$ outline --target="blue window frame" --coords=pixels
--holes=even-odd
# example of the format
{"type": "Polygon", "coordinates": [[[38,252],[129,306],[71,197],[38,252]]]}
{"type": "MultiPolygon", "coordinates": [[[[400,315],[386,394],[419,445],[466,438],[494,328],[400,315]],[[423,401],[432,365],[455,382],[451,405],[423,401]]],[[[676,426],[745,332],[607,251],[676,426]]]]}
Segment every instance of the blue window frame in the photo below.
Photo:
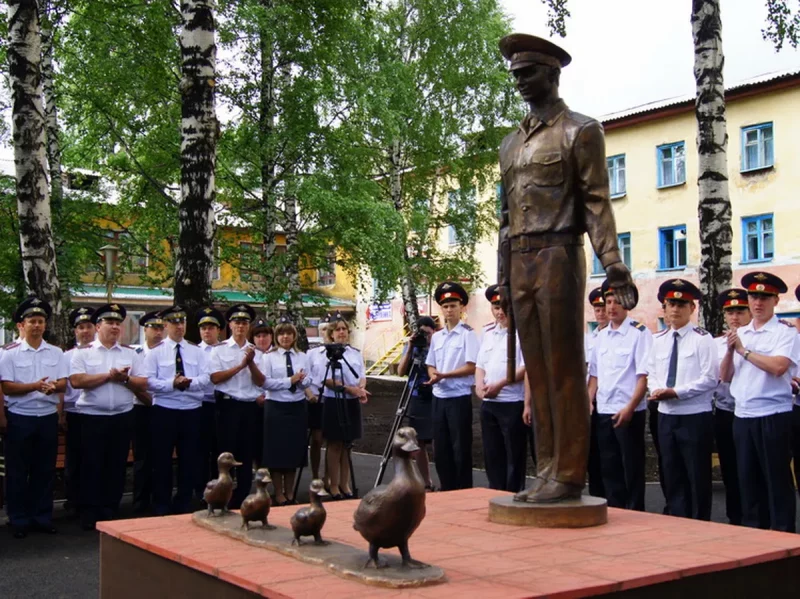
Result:
{"type": "Polygon", "coordinates": [[[659,188],[683,184],[686,180],[685,153],[685,141],[657,146],[657,183],[659,188]]]}
{"type": "MultiPolygon", "coordinates": [[[[618,233],[618,244],[623,261],[629,269],[632,269],[631,262],[631,238],[630,233],[618,233]]],[[[605,272],[601,263],[597,256],[593,251],[592,271],[592,275],[603,275],[605,272]]]]}
{"type": "Polygon", "coordinates": [[[741,170],[743,172],[771,167],[774,165],[774,156],[773,123],[770,122],[741,128],[742,159],[741,170]]]}
{"type": "Polygon", "coordinates": [[[742,237],[743,241],[742,246],[743,251],[742,262],[754,262],[771,260],[774,256],[774,239],[773,214],[766,214],[764,215],[745,217],[742,218],[742,237]]]}
{"type": "Polygon", "coordinates": [[[665,270],[685,268],[687,263],[686,225],[679,225],[677,226],[659,228],[659,269],[665,270]]]}
{"type": "Polygon", "coordinates": [[[607,158],[607,164],[610,195],[612,198],[624,196],[626,192],[626,167],[625,154],[619,154],[607,158]]]}

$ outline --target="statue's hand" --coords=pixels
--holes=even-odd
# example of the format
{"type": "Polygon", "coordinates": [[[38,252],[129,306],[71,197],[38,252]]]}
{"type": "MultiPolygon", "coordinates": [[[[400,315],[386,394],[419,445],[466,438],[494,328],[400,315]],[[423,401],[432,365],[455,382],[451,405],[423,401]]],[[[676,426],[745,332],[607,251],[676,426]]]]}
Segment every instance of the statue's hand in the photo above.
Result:
{"type": "Polygon", "coordinates": [[[606,275],[609,283],[609,287],[614,290],[614,294],[626,310],[634,309],[637,303],[634,291],[634,286],[630,272],[625,264],[621,261],[609,265],[606,269],[606,275]]]}

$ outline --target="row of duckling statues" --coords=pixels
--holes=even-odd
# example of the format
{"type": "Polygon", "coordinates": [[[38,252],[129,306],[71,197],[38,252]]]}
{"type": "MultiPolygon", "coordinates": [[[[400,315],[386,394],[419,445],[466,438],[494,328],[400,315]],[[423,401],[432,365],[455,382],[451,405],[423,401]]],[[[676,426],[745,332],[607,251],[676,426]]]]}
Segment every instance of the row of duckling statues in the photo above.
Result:
{"type": "MultiPolygon", "coordinates": [[[[378,556],[379,549],[398,547],[404,568],[424,568],[428,565],[411,558],[408,547],[408,540],[421,523],[425,515],[425,485],[412,454],[419,449],[415,430],[409,426],[398,430],[393,440],[394,477],[388,485],[376,487],[364,496],[354,514],[354,527],[369,544],[369,559],[364,566],[385,567],[389,564],[378,556]]],[[[313,537],[316,545],[328,544],[320,537],[327,515],[321,498],[327,495],[323,481],[315,478],[309,487],[310,505],[301,508],[291,517],[290,522],[294,536],[292,543],[302,544],[301,537],[313,537]]],[[[215,515],[216,510],[227,514],[234,487],[230,472],[233,467],[242,465],[227,451],[218,457],[219,477],[208,482],[204,493],[209,515],[215,515]]],[[[243,528],[249,529],[251,523],[260,522],[263,529],[275,529],[267,522],[272,503],[266,487],[271,481],[268,469],[258,469],[255,477],[256,491],[244,500],[240,508],[243,528]]]]}

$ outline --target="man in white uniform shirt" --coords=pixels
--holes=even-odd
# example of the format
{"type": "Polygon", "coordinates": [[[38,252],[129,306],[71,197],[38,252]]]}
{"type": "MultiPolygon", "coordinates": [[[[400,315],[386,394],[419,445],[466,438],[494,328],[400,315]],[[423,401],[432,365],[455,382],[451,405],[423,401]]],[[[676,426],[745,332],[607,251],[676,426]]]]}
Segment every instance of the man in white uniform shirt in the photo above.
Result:
{"type": "Polygon", "coordinates": [[[122,323],[127,315],[124,306],[114,303],[98,307],[91,318],[97,326],[97,337],[89,346],[73,352],[70,370],[70,385],[81,392],[76,404],[81,413],[81,455],[80,518],[83,529],[90,530],[95,528],[97,521],[112,519],[117,515],[125,483],[126,468],[133,427],[133,409],[135,396],[145,403],[151,401],[146,389],[142,356],[129,346],[119,344],[122,323]]]}
{"type": "MultiPolygon", "coordinates": [[[[587,472],[589,494],[592,496],[605,498],[605,492],[602,479],[602,472],[598,439],[598,413],[596,407],[596,399],[592,399],[592,412],[590,418],[590,441],[587,472]]],[[[608,324],[608,318],[605,307],[605,301],[601,286],[590,291],[588,299],[593,311],[596,324],[596,328],[584,336],[584,346],[587,369],[587,385],[589,367],[598,335],[608,324]]]]}
{"type": "MultiPolygon", "coordinates": [[[[741,498],[733,431],[735,400],[730,391],[730,383],[720,381],[714,395],[715,406],[714,413],[714,424],[715,440],[726,497],[726,515],[730,524],[740,526],[742,519],[741,498]]],[[[747,291],[738,287],[721,292],[717,299],[718,306],[723,310],[727,330],[736,330],[752,321],[748,305],[747,291]]],[[[727,336],[724,334],[715,339],[719,363],[723,360],[727,352],[727,336]]]]}
{"type": "Polygon", "coordinates": [[[443,282],[436,288],[434,296],[442,311],[445,327],[433,335],[426,359],[429,375],[428,384],[433,385],[433,426],[434,458],[442,491],[472,488],[472,388],[479,344],[475,333],[470,326],[461,321],[462,312],[468,301],[468,295],[461,285],[454,282],[443,282]]]}
{"type": "Polygon", "coordinates": [[[695,310],[695,302],[701,298],[701,291],[692,283],[683,279],[670,279],[660,286],[659,293],[664,299],[671,326],[655,336],[648,360],[648,385],[650,389],[649,401],[658,402],[658,435],[660,444],[667,502],[671,515],[710,521],[712,499],[711,476],[711,456],[713,449],[713,428],[712,415],[713,393],[718,384],[719,368],[715,343],[711,335],[691,322],[691,317],[695,310]]]}
{"type": "Polygon", "coordinates": [[[748,291],[748,304],[753,318],[749,324],[727,333],[728,347],[720,368],[722,381],[731,383],[730,390],[736,401],[733,428],[742,501],[742,525],[794,533],[796,506],[791,471],[791,426],[793,399],[791,383],[792,370],[797,366],[800,349],[797,332],[793,326],[779,321],[774,312],[779,299],[778,295],[787,291],[786,285],[778,276],[765,272],[751,272],[742,277],[742,286],[748,291]]]}
{"type": "MultiPolygon", "coordinates": [[[[606,279],[602,287],[610,324],[598,334],[589,369],[589,400],[596,399],[598,416],[598,438],[604,487],[609,506],[643,511],[645,486],[645,444],[644,440],[645,414],[645,396],[647,385],[647,359],[652,343],[652,334],[645,326],[630,318],[627,311],[617,299],[606,279]]],[[[638,290],[634,297],[638,303],[638,290]]]]}
{"type": "Polygon", "coordinates": [[[516,343],[516,382],[509,384],[507,378],[507,356],[508,318],[502,306],[497,284],[486,289],[486,297],[490,302],[496,326],[485,331],[478,354],[475,376],[477,396],[482,400],[480,415],[485,468],[491,489],[517,492],[524,488],[525,478],[526,449],[528,429],[523,420],[525,366],[519,343],[516,343]]]}
{"type": "MultiPolygon", "coordinates": [[[[201,410],[200,442],[199,457],[200,463],[195,491],[198,497],[202,498],[205,487],[208,481],[214,479],[218,476],[217,459],[219,455],[217,435],[217,418],[214,392],[216,388],[210,382],[204,392],[201,410]]],[[[223,314],[218,310],[210,306],[200,309],[196,315],[201,341],[198,346],[207,355],[206,367],[210,369],[210,355],[214,346],[219,343],[219,336],[226,323],[223,314]]]]}
{"type": "Polygon", "coordinates": [[[256,428],[264,425],[258,418],[258,409],[256,401],[263,393],[262,387],[265,379],[255,360],[256,352],[254,345],[246,340],[251,322],[255,317],[255,311],[248,304],[237,304],[229,309],[225,315],[231,330],[231,337],[215,346],[211,352],[209,369],[212,384],[216,386],[215,394],[218,411],[218,439],[220,452],[231,452],[243,465],[236,470],[237,487],[229,505],[230,509],[238,509],[242,502],[250,492],[252,483],[252,466],[256,448],[256,428]]]}
{"type": "Polygon", "coordinates": [[[184,339],[187,313],[182,306],[176,305],[160,313],[165,322],[167,338],[151,350],[145,359],[145,371],[148,381],[148,389],[153,397],[152,438],[153,466],[153,511],[156,516],[188,512],[193,489],[200,469],[200,434],[203,396],[210,385],[206,354],[200,347],[184,339]],[[173,478],[173,450],[177,454],[178,465],[177,493],[172,498],[173,478]]]}
{"type": "Polygon", "coordinates": [[[43,336],[52,311],[48,303],[35,297],[29,297],[17,309],[17,321],[23,323],[24,339],[7,347],[0,358],[0,377],[8,411],[5,444],[7,500],[7,513],[14,538],[24,538],[30,530],[51,533],[57,532],[52,522],[53,496],[59,415],[62,409],[61,395],[65,390],[67,364],[61,349],[44,341],[43,336]]]}

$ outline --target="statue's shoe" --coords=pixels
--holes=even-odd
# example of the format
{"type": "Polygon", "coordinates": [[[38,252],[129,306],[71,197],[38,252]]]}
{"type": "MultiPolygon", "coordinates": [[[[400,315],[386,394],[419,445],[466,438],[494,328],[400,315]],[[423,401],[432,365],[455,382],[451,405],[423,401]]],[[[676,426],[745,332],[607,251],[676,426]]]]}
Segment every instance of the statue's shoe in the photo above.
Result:
{"type": "Polygon", "coordinates": [[[529,493],[527,501],[535,503],[556,503],[562,501],[580,498],[582,489],[577,486],[551,480],[539,487],[535,492],[529,493]]]}
{"type": "Polygon", "coordinates": [[[533,482],[529,488],[523,491],[516,493],[513,498],[514,501],[523,502],[531,501],[530,496],[536,492],[548,482],[542,478],[536,477],[533,482]]]}

